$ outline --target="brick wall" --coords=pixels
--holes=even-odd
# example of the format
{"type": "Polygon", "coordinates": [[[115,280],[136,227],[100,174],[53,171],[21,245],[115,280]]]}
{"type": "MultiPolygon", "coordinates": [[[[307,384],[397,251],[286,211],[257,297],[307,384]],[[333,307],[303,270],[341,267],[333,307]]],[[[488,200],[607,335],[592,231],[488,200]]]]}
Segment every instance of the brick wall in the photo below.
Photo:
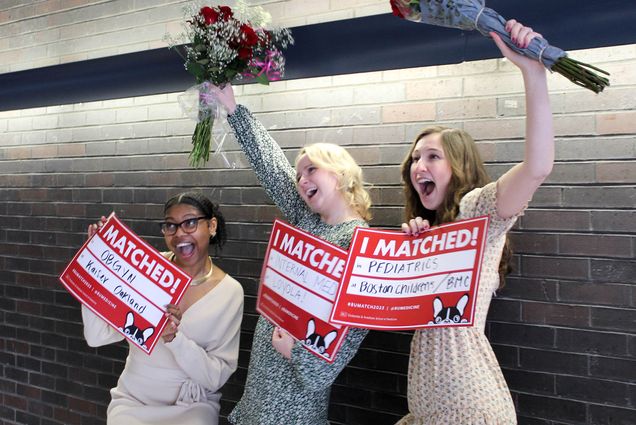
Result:
{"type": "MultiPolygon", "coordinates": [[[[277,214],[231,139],[205,168],[193,171],[186,163],[193,123],[182,117],[177,105],[177,93],[0,112],[0,419],[6,424],[103,424],[110,387],[114,386],[127,352],[123,344],[91,350],[83,339],[78,303],[58,284],[57,276],[84,240],[86,225],[112,209],[157,248],[164,245],[152,221],[161,218],[163,202],[172,194],[194,187],[220,202],[228,219],[230,239],[219,261],[246,289],[246,311],[243,323],[240,368],[225,387],[221,413],[226,414],[241,395],[256,317],[254,309],[257,281],[271,221],[277,214]]],[[[636,413],[636,293],[634,282],[636,175],[636,44],[575,52],[571,56],[600,66],[612,73],[612,86],[599,96],[577,88],[560,76],[549,77],[557,137],[557,162],[547,183],[541,187],[513,233],[516,270],[492,305],[486,330],[503,368],[522,424],[630,424],[636,413]]],[[[511,64],[497,59],[454,65],[278,82],[266,87],[251,85],[236,88],[240,101],[253,109],[292,158],[303,144],[326,140],[347,146],[365,170],[375,204],[373,225],[395,227],[402,221],[398,166],[409,143],[423,126],[433,123],[463,127],[476,137],[493,179],[521,159],[523,152],[524,110],[521,79],[511,64]]],[[[164,33],[179,29],[181,1],[128,1],[4,1],[0,9],[0,73],[159,47],[164,33]]],[[[344,371],[333,388],[330,418],[337,424],[392,424],[406,411],[406,375],[410,336],[409,332],[371,332],[351,366],[344,371]]],[[[387,12],[385,1],[294,1],[265,3],[277,23],[297,25],[387,12]]]]}

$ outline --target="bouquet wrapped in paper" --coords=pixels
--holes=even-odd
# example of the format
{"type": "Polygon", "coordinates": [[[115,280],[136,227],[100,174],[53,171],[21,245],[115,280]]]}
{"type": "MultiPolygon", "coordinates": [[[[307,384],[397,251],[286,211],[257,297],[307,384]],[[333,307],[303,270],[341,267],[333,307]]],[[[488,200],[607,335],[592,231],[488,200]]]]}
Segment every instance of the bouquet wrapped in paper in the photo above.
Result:
{"type": "Polygon", "coordinates": [[[210,85],[223,86],[230,81],[251,78],[264,85],[283,76],[285,61],[281,51],[294,42],[290,32],[287,28],[265,29],[269,16],[261,7],[247,7],[240,1],[234,10],[227,6],[207,6],[187,12],[190,18],[186,21],[186,33],[180,36],[188,41],[184,46],[173,46],[184,58],[186,70],[196,78],[197,84],[180,97],[180,102],[186,113],[198,121],[192,137],[192,150],[190,154],[190,164],[196,168],[209,160],[210,148],[214,120],[220,117],[221,110],[210,90],[210,85]]]}
{"type": "Polygon", "coordinates": [[[393,14],[400,17],[411,21],[440,26],[466,30],[477,30],[482,34],[488,37],[490,32],[496,32],[510,48],[519,53],[539,61],[548,69],[564,76],[574,83],[598,93],[609,85],[609,79],[596,73],[610,75],[606,72],[593,66],[575,60],[568,57],[566,52],[549,44],[546,40],[540,37],[535,37],[526,48],[518,48],[511,40],[505,28],[506,20],[494,10],[485,7],[485,0],[390,0],[393,14]]]}

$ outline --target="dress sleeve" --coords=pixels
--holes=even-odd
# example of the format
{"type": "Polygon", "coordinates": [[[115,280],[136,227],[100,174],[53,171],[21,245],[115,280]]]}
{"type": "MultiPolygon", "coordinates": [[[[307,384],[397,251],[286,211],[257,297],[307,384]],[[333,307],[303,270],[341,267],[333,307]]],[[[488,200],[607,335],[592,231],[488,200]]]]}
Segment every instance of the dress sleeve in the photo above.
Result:
{"type": "Polygon", "coordinates": [[[300,342],[296,342],[292,349],[291,364],[296,380],[311,391],[317,391],[324,390],[330,387],[343,369],[354,357],[360,345],[368,333],[368,329],[350,328],[336,356],[334,362],[330,364],[314,355],[304,348],[300,342]]]}
{"type": "Polygon", "coordinates": [[[308,213],[308,208],[296,190],[295,170],[285,156],[282,150],[259,121],[253,116],[247,108],[242,105],[238,105],[234,113],[228,116],[228,122],[234,131],[238,142],[249,161],[259,181],[269,196],[290,222],[297,223],[303,215],[308,213]]]}
{"type": "Polygon", "coordinates": [[[217,309],[213,317],[202,315],[196,325],[209,328],[210,341],[204,346],[200,346],[182,332],[178,332],[173,340],[165,345],[173,353],[175,360],[192,381],[209,391],[214,392],[218,391],[237,368],[239,348],[240,329],[243,311],[243,294],[242,287],[235,280],[222,298],[214,298],[214,304],[209,306],[209,309],[217,309]]]}
{"type": "Polygon", "coordinates": [[[502,218],[498,215],[496,207],[497,193],[497,182],[491,182],[483,187],[474,189],[465,195],[460,202],[460,218],[465,219],[483,216],[485,215],[489,216],[488,239],[496,239],[510,230],[519,216],[523,215],[525,208],[516,215],[509,218],[502,218]]]}
{"type": "Polygon", "coordinates": [[[123,340],[124,336],[102,319],[94,313],[86,306],[82,305],[81,310],[84,329],[84,336],[89,346],[93,347],[97,347],[117,342],[123,340]]]}

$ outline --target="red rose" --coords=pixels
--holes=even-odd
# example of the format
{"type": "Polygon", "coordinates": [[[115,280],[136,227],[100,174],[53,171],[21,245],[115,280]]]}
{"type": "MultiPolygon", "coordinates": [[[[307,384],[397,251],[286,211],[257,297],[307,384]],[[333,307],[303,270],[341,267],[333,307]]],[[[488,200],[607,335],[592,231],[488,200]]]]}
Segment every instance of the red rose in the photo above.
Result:
{"type": "Polygon", "coordinates": [[[245,24],[242,24],[240,28],[242,34],[243,34],[245,41],[246,45],[251,46],[255,46],[258,42],[258,36],[254,30],[249,26],[245,24]]]}
{"type": "Polygon", "coordinates": [[[219,16],[218,12],[211,8],[206,6],[207,7],[203,7],[200,11],[200,15],[204,17],[204,20],[207,25],[213,24],[214,23],[218,20],[219,16]]]}
{"type": "Polygon", "coordinates": [[[238,50],[238,56],[239,58],[244,60],[251,59],[252,55],[253,54],[251,49],[249,48],[243,47],[238,50]]]}
{"type": "Polygon", "coordinates": [[[401,18],[404,18],[404,16],[401,12],[399,8],[398,3],[401,0],[390,0],[390,2],[392,10],[393,15],[397,16],[401,18]]]}
{"type": "Polygon", "coordinates": [[[227,6],[221,6],[219,7],[220,15],[221,15],[223,20],[227,22],[229,19],[233,17],[233,13],[231,8],[227,6]]]}

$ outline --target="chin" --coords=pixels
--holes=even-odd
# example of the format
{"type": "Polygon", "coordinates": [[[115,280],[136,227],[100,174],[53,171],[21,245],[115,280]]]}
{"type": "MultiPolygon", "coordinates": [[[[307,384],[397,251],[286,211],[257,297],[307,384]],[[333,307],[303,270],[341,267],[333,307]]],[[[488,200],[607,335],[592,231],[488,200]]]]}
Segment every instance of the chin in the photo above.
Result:
{"type": "Polygon", "coordinates": [[[432,211],[436,211],[439,207],[441,203],[435,203],[435,202],[428,199],[424,200],[420,197],[420,202],[422,206],[428,210],[432,211]]]}

